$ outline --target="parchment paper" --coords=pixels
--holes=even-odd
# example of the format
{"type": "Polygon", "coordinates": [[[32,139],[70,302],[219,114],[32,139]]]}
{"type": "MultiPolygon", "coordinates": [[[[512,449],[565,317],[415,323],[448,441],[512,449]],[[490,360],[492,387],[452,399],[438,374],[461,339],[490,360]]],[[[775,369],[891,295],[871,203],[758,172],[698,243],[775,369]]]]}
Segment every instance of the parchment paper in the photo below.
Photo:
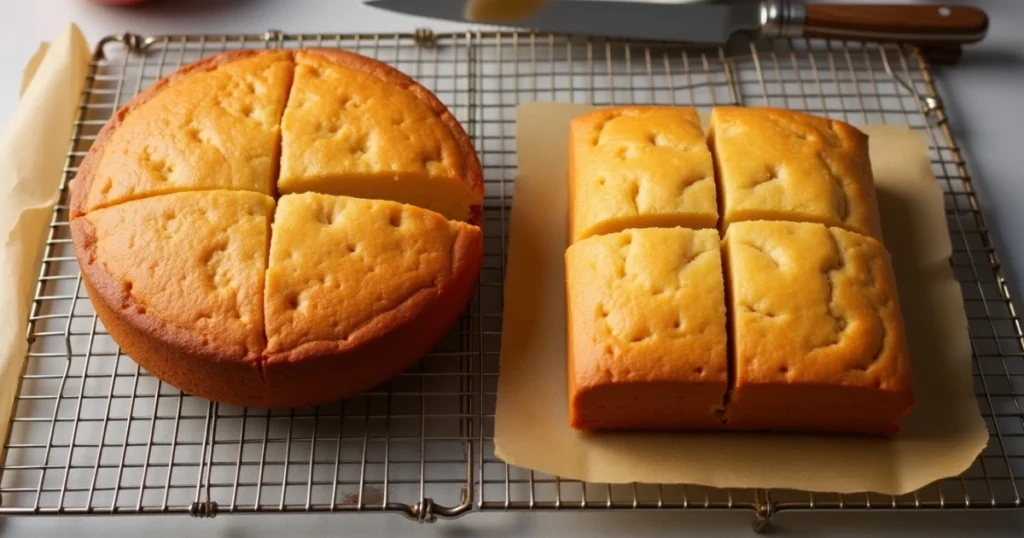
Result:
{"type": "Polygon", "coordinates": [[[759,434],[673,434],[629,433],[588,435],[576,433],[568,426],[566,392],[564,250],[567,246],[566,213],[567,132],[569,119],[591,109],[581,105],[534,103],[518,108],[517,147],[519,169],[511,217],[495,432],[496,454],[508,463],[568,478],[597,482],[685,483],[719,487],[784,488],[845,493],[868,491],[901,495],[967,469],[989,439],[972,390],[971,353],[961,292],[948,261],[952,253],[941,191],[931,174],[925,141],[909,129],[886,126],[867,126],[886,243],[892,254],[914,370],[917,404],[904,423],[904,433],[894,440],[846,436],[759,434]]]}
{"type": "MultiPolygon", "coordinates": [[[[51,45],[42,45],[26,67],[22,87],[22,99],[0,139],[0,235],[4,241],[4,248],[0,253],[0,437],[6,434],[18,381],[26,352],[26,331],[28,314],[39,270],[39,262],[62,177],[62,171],[90,55],[85,38],[76,26],[68,25],[51,45]]],[[[4,456],[0,446],[0,462],[4,456]]]]}

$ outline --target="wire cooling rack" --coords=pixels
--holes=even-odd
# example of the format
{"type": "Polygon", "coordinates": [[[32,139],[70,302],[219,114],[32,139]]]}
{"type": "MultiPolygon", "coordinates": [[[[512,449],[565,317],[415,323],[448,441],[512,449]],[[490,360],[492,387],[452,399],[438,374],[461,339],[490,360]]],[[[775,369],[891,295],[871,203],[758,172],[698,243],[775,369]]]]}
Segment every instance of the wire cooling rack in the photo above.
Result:
{"type": "Polygon", "coordinates": [[[727,49],[694,49],[529,33],[473,33],[436,36],[425,30],[409,35],[266,35],[141,37],[131,34],[103,39],[94,56],[68,156],[60,201],[54,212],[30,319],[29,348],[0,472],[0,514],[186,513],[203,518],[223,513],[332,511],[397,512],[425,522],[478,510],[593,509],[753,510],[756,531],[781,510],[882,509],[968,509],[1020,507],[1024,478],[1024,354],[1021,329],[967,173],[924,59],[918,49],[848,42],[795,40],[737,44],[727,49]],[[947,218],[954,249],[952,263],[961,286],[969,319],[975,389],[991,436],[989,446],[966,473],[904,496],[815,494],[769,490],[723,490],[686,486],[585,484],[505,465],[494,456],[492,440],[508,218],[514,196],[515,158],[515,106],[535,99],[607,104],[648,103],[709,106],[725,104],[781,106],[860,123],[894,123],[922,132],[930,143],[931,166],[944,192],[947,218]],[[103,123],[133,95],[183,64],[225,49],[336,46],[382,59],[421,81],[446,103],[474,138],[485,168],[485,262],[478,293],[455,331],[415,369],[366,394],[319,408],[268,411],[220,405],[185,395],[151,377],[118,349],[92,311],[72,250],[68,226],[67,185],[103,123]]]}

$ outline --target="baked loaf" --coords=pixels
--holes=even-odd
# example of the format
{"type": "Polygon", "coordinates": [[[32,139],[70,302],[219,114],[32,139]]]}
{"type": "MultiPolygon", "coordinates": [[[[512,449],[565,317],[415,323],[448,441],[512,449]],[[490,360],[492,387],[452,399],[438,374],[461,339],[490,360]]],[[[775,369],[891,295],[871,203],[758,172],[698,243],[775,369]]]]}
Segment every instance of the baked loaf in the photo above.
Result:
{"type": "Polygon", "coordinates": [[[569,158],[570,236],[575,241],[597,234],[605,234],[638,227],[670,227],[713,228],[717,226],[718,215],[713,164],[697,112],[691,108],[657,107],[618,107],[600,110],[575,118],[570,125],[569,158]]]}
{"type": "Polygon", "coordinates": [[[99,209],[71,221],[71,231],[84,282],[93,305],[103,324],[128,355],[159,379],[189,393],[214,396],[228,403],[256,403],[264,397],[259,361],[266,345],[264,334],[263,284],[274,199],[258,193],[217,190],[176,193],[148,198],[99,209]]]}
{"type": "Polygon", "coordinates": [[[72,219],[94,209],[138,198],[188,190],[225,189],[247,190],[269,195],[273,192],[280,141],[280,120],[291,83],[294,67],[291,51],[234,51],[214,56],[190,65],[150,86],[117,112],[101,131],[80,167],[72,195],[71,212],[72,219]]]}
{"type": "Polygon", "coordinates": [[[888,254],[877,240],[844,230],[811,223],[750,221],[731,225],[724,240],[731,285],[731,302],[735,356],[735,379],[727,414],[729,428],[743,429],[890,434],[898,432],[901,418],[910,410],[913,400],[911,372],[905,334],[888,254]]]}
{"type": "Polygon", "coordinates": [[[112,337],[129,355],[156,377],[188,393],[226,403],[262,407],[288,407],[318,404],[348,396],[391,378],[425,355],[454,324],[473,294],[482,259],[482,231],[471,223],[453,222],[430,210],[386,200],[397,197],[441,209],[461,220],[479,221],[482,185],[479,161],[461,127],[433,95],[384,64],[352,54],[326,51],[228,52],[185,67],[133,99],[103,128],[72,185],[71,237],[93,305],[112,337]],[[300,191],[330,186],[319,165],[326,163],[330,179],[356,186],[351,194],[376,200],[307,193],[284,196],[274,214],[282,164],[279,147],[283,143],[295,162],[315,164],[289,168],[300,191]],[[304,139],[303,128],[313,119],[336,130],[329,136],[320,130],[304,139]],[[350,144],[361,140],[369,144],[362,158],[349,159],[350,144]],[[350,91],[350,106],[330,100],[350,91]]]}
{"type": "Polygon", "coordinates": [[[881,240],[881,230],[871,168],[868,156],[866,135],[845,123],[787,110],[731,107],[712,110],[710,134],[718,168],[723,208],[723,229],[736,222],[750,220],[777,220],[815,222],[843,228],[881,240]]]}
{"type": "Polygon", "coordinates": [[[728,383],[725,297],[718,231],[675,228],[649,228],[590,237],[571,245],[566,252],[566,279],[568,295],[568,321],[570,421],[573,427],[585,430],[664,429],[720,429],[721,414],[728,383]]]}
{"type": "Polygon", "coordinates": [[[469,138],[450,112],[428,91],[405,75],[380,62],[342,51],[315,50],[297,52],[295,79],[284,115],[281,172],[277,187],[281,194],[311,191],[366,198],[393,200],[426,208],[456,220],[479,222],[483,193],[481,168],[469,138]]]}
{"type": "Polygon", "coordinates": [[[301,406],[334,400],[372,387],[402,372],[426,354],[455,322],[474,292],[482,258],[483,241],[480,227],[446,219],[438,213],[395,202],[306,193],[282,196],[275,216],[265,290],[267,347],[265,366],[268,406],[301,406]]]}
{"type": "Polygon", "coordinates": [[[666,226],[715,227],[714,212],[687,212],[681,205],[664,213],[647,214],[619,191],[601,190],[606,186],[644,185],[640,192],[671,192],[686,183],[676,179],[706,173],[695,113],[690,109],[610,109],[581,116],[570,125],[570,223],[572,243],[566,252],[569,413],[571,426],[580,430],[685,430],[782,431],[895,435],[914,402],[911,367],[890,258],[883,245],[865,135],[846,124],[784,110],[723,108],[712,110],[711,151],[718,173],[724,247],[718,248],[718,230],[670,228],[666,226]],[[662,133],[685,128],[692,151],[676,151],[679,141],[658,145],[662,133]]]}

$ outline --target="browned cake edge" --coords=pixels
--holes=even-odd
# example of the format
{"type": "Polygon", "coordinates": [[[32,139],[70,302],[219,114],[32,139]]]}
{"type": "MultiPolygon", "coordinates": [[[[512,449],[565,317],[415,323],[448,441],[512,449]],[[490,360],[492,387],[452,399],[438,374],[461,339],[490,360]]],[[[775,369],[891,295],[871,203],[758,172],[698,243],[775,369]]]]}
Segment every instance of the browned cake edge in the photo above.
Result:
{"type": "Polygon", "coordinates": [[[914,390],[909,387],[893,390],[878,390],[866,387],[853,387],[823,382],[818,384],[799,384],[767,383],[750,386],[733,385],[733,399],[726,408],[726,429],[733,431],[766,432],[789,432],[855,434],[892,437],[902,432],[902,420],[911,410],[915,402],[914,390]]]}
{"type": "MultiPolygon", "coordinates": [[[[573,327],[573,311],[572,290],[579,288],[573,285],[573,275],[566,273],[566,331],[567,387],[569,407],[569,424],[573,429],[585,432],[638,430],[643,431],[719,431],[725,426],[719,410],[711,410],[721,406],[729,385],[729,379],[713,380],[656,378],[631,380],[614,380],[591,374],[580,375],[580,370],[600,370],[605,358],[594,352],[594,346],[575,345],[577,331],[573,327]]],[[[626,351],[616,358],[616,362],[628,363],[634,358],[632,352],[626,351]]],[[[564,258],[567,266],[570,254],[567,248],[564,258]]]]}
{"type": "MultiPolygon", "coordinates": [[[[225,52],[183,67],[144,90],[116,112],[100,132],[80,166],[71,190],[70,216],[73,247],[82,272],[83,281],[97,313],[116,343],[140,365],[159,379],[187,393],[233,405],[273,407],[291,407],[324,403],[365,390],[401,373],[428,353],[455,323],[474,294],[482,263],[483,237],[478,226],[460,232],[453,247],[452,277],[414,295],[395,309],[371,320],[346,342],[313,342],[287,352],[264,356],[262,350],[247,350],[242,346],[222,346],[145,314],[145,306],[135,300],[122,284],[95,263],[95,229],[86,219],[77,219],[87,212],[88,194],[105,147],[127,116],[182,78],[255,55],[281,51],[244,51],[225,52]],[[281,379],[280,383],[266,381],[264,366],[281,379]],[[324,375],[338,383],[324,383],[324,375]],[[282,372],[279,367],[291,362],[282,372]]],[[[482,168],[470,138],[447,108],[429,91],[399,71],[376,60],[343,51],[303,49],[348,67],[364,71],[408,90],[426,103],[450,128],[465,156],[467,180],[476,193],[483,195],[482,168]]],[[[482,222],[482,206],[472,207],[470,223],[482,222]]]]}
{"type": "Polygon", "coordinates": [[[138,94],[115,113],[99,132],[90,149],[79,166],[71,191],[70,219],[75,219],[87,213],[88,194],[94,179],[96,170],[102,159],[107,144],[128,115],[154,98],[160,93],[182,79],[196,73],[211,71],[233,62],[259,54],[276,53],[285,52],[293,56],[292,51],[281,51],[239,50],[221,53],[182,67],[170,75],[161,79],[138,94]]]}
{"type": "MultiPolygon", "coordinates": [[[[787,432],[856,434],[893,437],[901,432],[903,420],[917,402],[904,319],[891,258],[885,245],[876,238],[839,227],[826,227],[830,230],[843,230],[878,244],[884,257],[884,270],[878,278],[889,283],[893,291],[891,298],[896,313],[891,326],[887,327],[888,338],[896,342],[892,352],[903,366],[898,372],[886,376],[886,388],[842,384],[840,379],[808,381],[793,383],[765,380],[759,376],[741,381],[734,374],[730,381],[728,401],[725,410],[726,429],[734,431],[761,432],[787,432]]],[[[732,264],[728,255],[731,250],[723,244],[723,267],[727,276],[727,309],[729,313],[730,363],[734,369],[739,361],[750,361],[751,357],[740,357],[741,352],[736,346],[735,336],[737,332],[732,299],[732,264]]]]}
{"type": "Polygon", "coordinates": [[[470,226],[459,231],[453,243],[451,274],[431,287],[417,291],[394,309],[376,316],[354,331],[348,339],[309,342],[288,351],[266,355],[261,363],[266,386],[266,407],[301,407],[339,400],[371,388],[399,374],[423,358],[456,323],[475,291],[482,263],[483,237],[480,227],[470,226]]]}
{"type": "MultiPolygon", "coordinates": [[[[456,140],[463,154],[465,165],[464,176],[475,194],[482,197],[484,192],[482,167],[472,141],[459,122],[443,103],[430,91],[408,76],[390,65],[374,59],[354,53],[340,50],[311,48],[298,50],[297,53],[316,55],[341,66],[367,73],[387,83],[409,91],[443,121],[456,140]]],[[[470,208],[469,223],[479,226],[482,224],[482,205],[475,205],[470,208]]]]}
{"type": "Polygon", "coordinates": [[[96,240],[94,227],[88,219],[80,218],[70,222],[72,239],[85,286],[93,307],[109,333],[122,349],[138,364],[157,378],[187,393],[235,405],[259,405],[265,391],[258,360],[263,349],[248,349],[244,346],[224,346],[167,323],[152,315],[148,315],[145,307],[131,295],[131,290],[108,273],[95,259],[96,240]]]}
{"type": "MultiPolygon", "coordinates": [[[[891,436],[900,433],[902,420],[914,405],[915,396],[909,373],[900,390],[884,391],[869,388],[847,387],[825,383],[804,386],[780,385],[736,387],[734,373],[730,373],[721,429],[737,431],[763,431],[845,433],[891,436]],[[810,413],[789,402],[796,393],[800,395],[799,402],[813,401],[816,405],[810,413]],[[738,404],[733,399],[742,398],[738,404]]],[[[671,401],[674,394],[690,388],[684,383],[661,386],[657,383],[607,383],[597,387],[583,385],[574,376],[576,360],[593,360],[593,357],[578,357],[573,346],[573,332],[567,324],[567,346],[569,426],[582,430],[646,430],[673,429],[679,431],[698,431],[706,428],[685,424],[669,424],[650,414],[623,417],[621,410],[615,410],[612,418],[599,414],[604,411],[583,396],[592,396],[597,402],[616,401],[642,406],[671,401]]],[[[609,111],[652,108],[648,106],[624,106],[599,109],[573,118],[568,135],[568,200],[567,221],[570,245],[575,242],[574,217],[576,208],[573,142],[577,125],[609,111]]],[[[765,107],[715,107],[715,109],[740,108],[756,112],[780,111],[814,121],[829,121],[858,147],[858,152],[867,158],[867,134],[848,123],[791,110],[765,107]]],[[[729,349],[728,360],[731,370],[735,362],[733,321],[727,248],[722,249],[725,276],[729,349]]],[[[725,233],[723,196],[712,122],[706,132],[709,147],[712,151],[721,224],[720,235],[725,233]]],[[[884,246],[876,202],[868,207],[868,230],[856,230],[844,225],[839,228],[876,240],[884,246]]],[[[869,191],[872,201],[876,201],[874,182],[871,174],[871,182],[861,186],[869,191]]],[[[567,320],[571,321],[570,285],[566,285],[567,320]]],[[[905,339],[901,345],[904,360],[909,360],[905,339]]],[[[902,313],[896,333],[904,334],[902,313]]]]}

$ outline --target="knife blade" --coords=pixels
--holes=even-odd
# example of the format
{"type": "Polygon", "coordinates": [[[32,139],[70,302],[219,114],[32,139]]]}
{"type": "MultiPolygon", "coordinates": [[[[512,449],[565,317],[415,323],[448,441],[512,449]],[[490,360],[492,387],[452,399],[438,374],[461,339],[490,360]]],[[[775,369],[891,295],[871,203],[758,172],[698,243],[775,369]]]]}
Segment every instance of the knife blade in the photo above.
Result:
{"type": "MultiPolygon", "coordinates": [[[[600,35],[611,37],[674,41],[684,36],[687,42],[715,44],[726,42],[733,32],[741,30],[755,31],[760,27],[758,5],[690,4],[685,5],[607,1],[574,0],[548,2],[523,18],[515,21],[515,26],[559,33],[600,35]]],[[[372,0],[367,5],[401,13],[453,21],[474,23],[509,24],[504,20],[488,20],[470,19],[466,14],[467,0],[372,0]]]]}
{"type": "MultiPolygon", "coordinates": [[[[793,0],[768,0],[757,3],[655,3],[597,0],[565,0],[546,2],[515,22],[515,26],[556,33],[598,35],[607,37],[720,45],[741,32],[756,37],[815,37],[940,44],[964,44],[981,40],[987,32],[988,18],[984,11],[970,6],[846,4],[807,4],[793,0]]],[[[467,0],[370,0],[367,5],[401,13],[460,22],[508,25],[509,21],[471,19],[467,14],[467,0]]]]}

